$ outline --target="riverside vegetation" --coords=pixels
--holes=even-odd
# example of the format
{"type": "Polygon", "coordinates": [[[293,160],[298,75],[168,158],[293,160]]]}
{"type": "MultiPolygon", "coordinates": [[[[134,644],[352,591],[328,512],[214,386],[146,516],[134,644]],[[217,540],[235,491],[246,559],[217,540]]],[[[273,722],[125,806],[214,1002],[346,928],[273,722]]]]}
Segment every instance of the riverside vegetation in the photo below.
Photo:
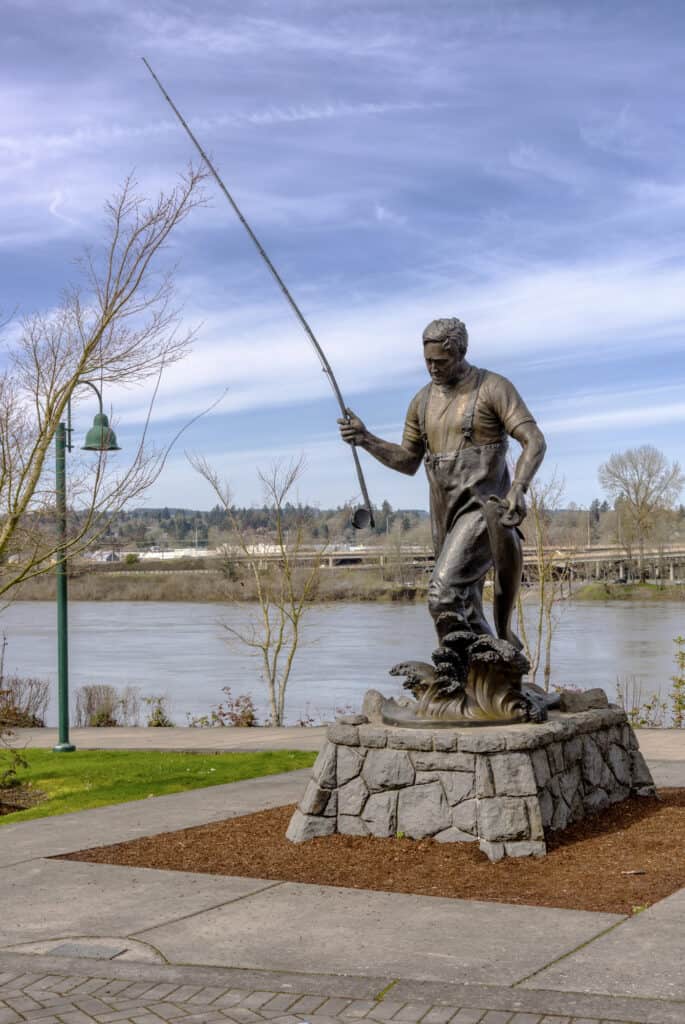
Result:
{"type": "MultiPolygon", "coordinates": [[[[166,561],[100,566],[76,566],[69,571],[69,598],[76,601],[175,601],[189,603],[224,603],[257,601],[257,589],[254,579],[238,564],[223,565],[213,559],[203,559],[200,569],[196,558],[166,561]]],[[[413,601],[425,598],[429,574],[425,568],[411,565],[409,553],[400,553],[384,567],[354,568],[342,566],[321,570],[313,592],[315,602],[355,601],[413,601]]],[[[661,601],[685,601],[685,584],[619,583],[593,581],[576,585],[572,592],[572,600],[587,601],[638,600],[661,601]]],[[[55,578],[45,574],[17,587],[14,596],[16,600],[51,601],[55,599],[55,578]]]]}
{"type": "MultiPolygon", "coordinates": [[[[100,566],[79,565],[70,568],[69,587],[70,601],[171,601],[205,603],[251,602],[258,600],[258,587],[249,567],[231,560],[203,559],[199,569],[197,558],[166,561],[100,566]]],[[[403,554],[401,566],[396,556],[385,568],[353,569],[342,566],[330,570],[322,569],[312,592],[315,601],[376,601],[411,600],[426,593],[428,573],[409,565],[409,558],[403,554]]],[[[55,600],[55,577],[45,575],[17,587],[14,597],[18,600],[55,600]]],[[[278,571],[271,570],[275,580],[278,571]]]]}
{"type": "Polygon", "coordinates": [[[636,583],[614,584],[601,581],[597,581],[580,586],[573,594],[573,599],[579,601],[622,601],[635,600],[658,601],[685,601],[685,585],[681,584],[663,585],[655,585],[647,583],[636,583]]]}
{"type": "Polygon", "coordinates": [[[619,702],[627,713],[630,722],[634,727],[649,728],[657,728],[664,727],[681,728],[685,727],[685,637],[679,635],[674,639],[675,649],[674,656],[676,671],[670,678],[670,687],[665,699],[657,691],[647,692],[640,680],[633,677],[617,681],[617,693],[619,702]]]}

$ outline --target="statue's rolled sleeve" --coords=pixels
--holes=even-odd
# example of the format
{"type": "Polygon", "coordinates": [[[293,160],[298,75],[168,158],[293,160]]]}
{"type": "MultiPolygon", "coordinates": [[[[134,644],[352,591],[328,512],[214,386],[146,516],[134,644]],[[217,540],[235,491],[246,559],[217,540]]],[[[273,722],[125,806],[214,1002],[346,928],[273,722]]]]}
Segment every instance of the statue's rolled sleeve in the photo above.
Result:
{"type": "Polygon", "coordinates": [[[508,435],[512,435],[519,426],[527,422],[535,422],[535,418],[513,384],[506,378],[498,374],[489,372],[485,381],[487,385],[483,413],[484,420],[489,414],[497,419],[508,435]]]}
{"type": "Polygon", "coordinates": [[[423,440],[419,420],[418,395],[412,399],[409,405],[404,425],[402,443],[404,447],[415,449],[419,449],[423,447],[423,440]]]}

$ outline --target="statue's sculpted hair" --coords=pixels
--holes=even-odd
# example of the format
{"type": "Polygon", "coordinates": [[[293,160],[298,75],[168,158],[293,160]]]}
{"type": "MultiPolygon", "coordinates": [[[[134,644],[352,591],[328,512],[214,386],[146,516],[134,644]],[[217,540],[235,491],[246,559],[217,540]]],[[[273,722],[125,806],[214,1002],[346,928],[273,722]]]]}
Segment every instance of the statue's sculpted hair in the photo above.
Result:
{"type": "Polygon", "coordinates": [[[428,324],[423,333],[423,344],[432,343],[441,343],[444,349],[449,350],[456,348],[465,356],[468,346],[468,334],[465,324],[456,318],[435,319],[428,324]]]}

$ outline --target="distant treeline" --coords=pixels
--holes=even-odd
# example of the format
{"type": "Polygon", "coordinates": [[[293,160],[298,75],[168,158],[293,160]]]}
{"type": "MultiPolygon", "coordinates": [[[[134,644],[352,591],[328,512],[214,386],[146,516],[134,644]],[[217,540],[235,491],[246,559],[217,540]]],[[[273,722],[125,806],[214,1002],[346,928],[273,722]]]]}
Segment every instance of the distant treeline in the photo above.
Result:
{"type": "MultiPolygon", "coordinates": [[[[276,511],[268,506],[245,508],[234,507],[229,514],[218,505],[208,511],[176,508],[143,508],[122,512],[100,540],[100,546],[124,550],[144,550],[177,547],[216,547],[235,538],[232,518],[243,533],[257,541],[273,538],[276,528],[276,511]]],[[[375,511],[375,527],[360,534],[351,527],[351,508],[324,509],[309,505],[286,503],[282,510],[282,528],[286,534],[300,532],[304,542],[323,543],[367,543],[393,536],[408,544],[431,544],[429,514],[423,509],[396,509],[385,499],[375,511]]],[[[603,543],[630,543],[626,521],[608,502],[595,499],[585,509],[571,502],[567,507],[544,509],[549,543],[574,547],[603,543]]],[[[676,540],[685,534],[685,505],[662,513],[652,531],[655,542],[676,540]]],[[[523,533],[530,529],[530,523],[524,520],[523,533]]]]}
{"type": "MultiPolygon", "coordinates": [[[[117,553],[181,548],[213,548],[236,542],[234,523],[250,542],[274,542],[277,512],[267,505],[247,508],[234,507],[229,512],[218,505],[208,511],[174,507],[139,508],[121,512],[93,542],[92,547],[117,553]]],[[[327,509],[287,502],[281,510],[282,528],[287,539],[317,544],[380,543],[392,540],[407,545],[431,545],[429,513],[422,509],[396,509],[385,499],[375,511],[375,527],[358,532],[351,525],[352,508],[346,507],[327,509]]],[[[618,544],[628,551],[635,547],[635,539],[628,516],[622,512],[620,500],[611,507],[608,502],[595,499],[586,508],[570,503],[564,507],[542,508],[547,544],[575,548],[598,544],[618,544]]],[[[660,511],[650,524],[649,539],[652,544],[671,543],[685,539],[685,505],[660,511]]],[[[55,516],[43,512],[35,518],[35,527],[47,535],[55,530],[55,516]]],[[[525,536],[532,530],[532,520],[530,516],[521,526],[525,536]]],[[[79,516],[72,511],[70,528],[77,528],[79,516]]]]}
{"type": "MultiPolygon", "coordinates": [[[[228,540],[234,532],[234,522],[248,535],[270,537],[276,529],[276,511],[266,505],[249,508],[234,507],[230,514],[218,505],[208,511],[168,507],[136,509],[120,513],[102,538],[102,546],[142,549],[187,546],[191,547],[214,546],[228,540]]],[[[281,511],[283,531],[301,531],[305,540],[324,542],[335,542],[359,539],[351,525],[351,510],[346,507],[327,509],[286,502],[281,511]]],[[[375,512],[375,526],[369,535],[381,537],[394,531],[406,534],[428,522],[428,513],[423,510],[394,510],[387,500],[375,512]]]]}

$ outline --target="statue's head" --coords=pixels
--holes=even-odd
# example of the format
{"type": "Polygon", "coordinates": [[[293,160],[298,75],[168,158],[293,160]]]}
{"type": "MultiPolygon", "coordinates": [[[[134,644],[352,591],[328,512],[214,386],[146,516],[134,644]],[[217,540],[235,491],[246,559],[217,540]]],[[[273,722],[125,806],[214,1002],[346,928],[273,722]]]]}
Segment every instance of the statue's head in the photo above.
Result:
{"type": "Polygon", "coordinates": [[[457,318],[444,318],[431,321],[424,330],[422,338],[424,346],[433,343],[441,344],[444,350],[464,358],[468,347],[468,334],[465,324],[457,318]]]}

